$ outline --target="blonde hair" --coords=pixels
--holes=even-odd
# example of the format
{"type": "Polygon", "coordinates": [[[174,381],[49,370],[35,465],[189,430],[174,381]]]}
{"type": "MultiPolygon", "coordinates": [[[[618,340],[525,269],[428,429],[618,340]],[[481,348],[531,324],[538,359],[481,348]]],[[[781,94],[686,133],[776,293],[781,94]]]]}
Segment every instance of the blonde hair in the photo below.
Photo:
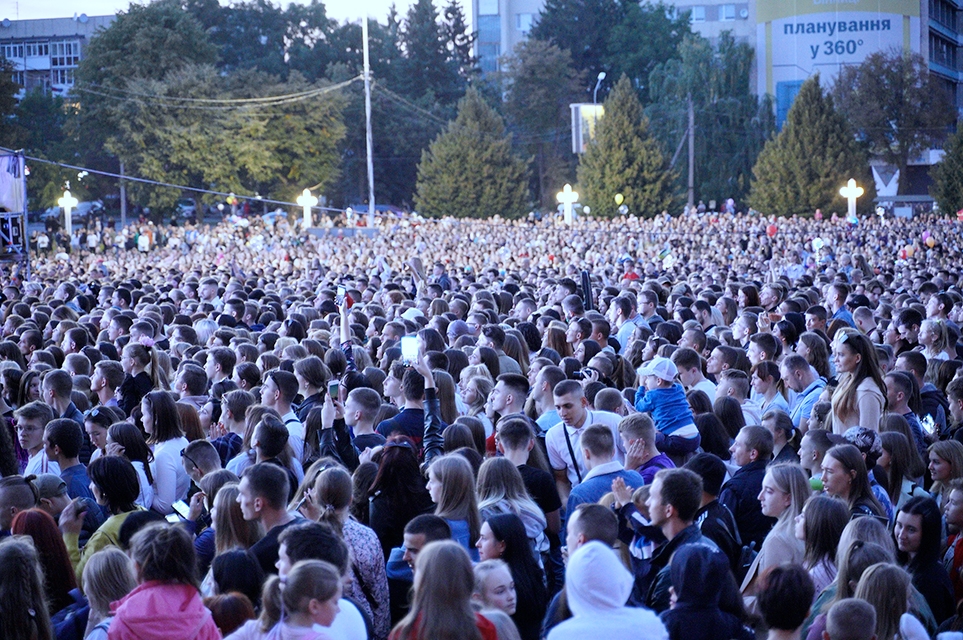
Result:
{"type": "Polygon", "coordinates": [[[93,554],[86,563],[82,575],[82,585],[89,602],[92,616],[102,619],[109,614],[111,603],[121,599],[138,586],[128,556],[115,546],[108,546],[93,554]]]}
{"type": "Polygon", "coordinates": [[[486,584],[489,576],[494,572],[500,569],[506,569],[511,576],[511,572],[507,563],[500,559],[489,559],[481,562],[473,566],[474,582],[474,594],[480,597],[480,601],[483,607],[487,607],[491,604],[485,600],[486,584]]]}
{"type": "Polygon", "coordinates": [[[214,520],[215,540],[215,548],[217,554],[234,549],[248,549],[263,536],[263,531],[259,522],[245,520],[241,511],[237,498],[239,494],[239,484],[233,482],[222,485],[214,500],[214,508],[216,512],[214,520]]]}
{"type": "Polygon", "coordinates": [[[891,563],[880,562],[871,566],[864,571],[858,583],[853,597],[867,601],[876,611],[876,630],[877,638],[893,638],[898,635],[900,624],[900,617],[907,612],[910,592],[911,577],[905,570],[891,563]]]}

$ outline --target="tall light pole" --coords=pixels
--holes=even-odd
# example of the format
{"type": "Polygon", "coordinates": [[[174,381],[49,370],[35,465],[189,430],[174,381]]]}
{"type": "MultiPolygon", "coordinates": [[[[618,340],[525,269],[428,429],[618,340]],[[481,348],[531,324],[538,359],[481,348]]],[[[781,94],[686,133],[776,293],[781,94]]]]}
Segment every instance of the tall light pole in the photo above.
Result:
{"type": "Polygon", "coordinates": [[[366,14],[362,19],[363,45],[363,61],[365,96],[366,140],[368,184],[369,190],[368,219],[368,227],[373,229],[375,222],[375,209],[376,205],[375,198],[373,163],[373,142],[371,120],[371,101],[369,45],[368,28],[368,19],[366,14]]]}
{"type": "Polygon", "coordinates": [[[68,251],[72,235],[72,209],[76,207],[79,203],[77,199],[71,195],[70,190],[65,190],[63,197],[58,200],[58,205],[64,209],[65,230],[68,240],[68,251]]]}
{"type": "Polygon", "coordinates": [[[593,93],[593,104],[597,104],[597,93],[600,87],[601,83],[606,77],[606,72],[603,71],[598,73],[596,84],[593,93]]]}

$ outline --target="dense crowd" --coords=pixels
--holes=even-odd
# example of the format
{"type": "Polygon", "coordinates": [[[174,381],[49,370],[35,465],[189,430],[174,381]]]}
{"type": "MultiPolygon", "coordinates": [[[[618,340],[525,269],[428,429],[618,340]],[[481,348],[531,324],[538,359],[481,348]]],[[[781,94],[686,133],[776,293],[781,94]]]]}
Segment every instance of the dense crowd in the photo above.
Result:
{"type": "Polygon", "coordinates": [[[960,222],[943,217],[792,218],[696,213],[676,218],[558,221],[452,220],[384,223],[375,234],[303,235],[282,217],[202,225],[133,227],[116,233],[94,228],[71,247],[41,246],[27,281],[18,270],[4,272],[0,310],[0,638],[18,640],[130,638],[582,640],[589,633],[616,639],[729,640],[755,637],[914,640],[963,629],[963,366],[960,222]]]}

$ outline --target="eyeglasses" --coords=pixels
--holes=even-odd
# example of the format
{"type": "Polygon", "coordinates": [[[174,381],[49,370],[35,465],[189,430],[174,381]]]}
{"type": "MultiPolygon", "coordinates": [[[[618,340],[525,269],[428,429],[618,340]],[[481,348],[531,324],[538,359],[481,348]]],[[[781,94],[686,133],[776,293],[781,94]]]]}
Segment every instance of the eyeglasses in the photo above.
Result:
{"type": "Polygon", "coordinates": [[[194,467],[199,468],[200,468],[198,464],[189,456],[186,453],[186,448],[180,451],[180,456],[190,462],[194,467]]]}

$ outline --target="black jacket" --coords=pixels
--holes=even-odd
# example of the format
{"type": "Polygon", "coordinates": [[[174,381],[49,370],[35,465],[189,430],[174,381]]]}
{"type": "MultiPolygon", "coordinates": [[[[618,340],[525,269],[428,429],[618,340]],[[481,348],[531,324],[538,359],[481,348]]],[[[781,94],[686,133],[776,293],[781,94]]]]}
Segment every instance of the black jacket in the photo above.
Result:
{"type": "Polygon", "coordinates": [[[652,569],[649,575],[654,576],[648,588],[645,602],[645,606],[658,613],[668,610],[670,605],[670,596],[669,589],[672,584],[670,571],[672,558],[676,551],[684,545],[697,544],[704,545],[717,552],[719,551],[718,547],[709,539],[703,536],[696,524],[691,524],[672,539],[655,551],[652,558],[652,569]]]}
{"type": "Polygon", "coordinates": [[[695,517],[695,523],[700,529],[702,534],[714,542],[727,558],[733,575],[740,575],[741,568],[742,542],[734,517],[727,507],[718,501],[714,500],[698,511],[695,517]]]}
{"type": "Polygon", "coordinates": [[[718,500],[733,513],[743,545],[755,544],[755,549],[760,549],[764,538],[775,523],[776,519],[764,516],[758,499],[766,469],[767,463],[763,461],[755,461],[741,467],[723,487],[718,500]]]}

